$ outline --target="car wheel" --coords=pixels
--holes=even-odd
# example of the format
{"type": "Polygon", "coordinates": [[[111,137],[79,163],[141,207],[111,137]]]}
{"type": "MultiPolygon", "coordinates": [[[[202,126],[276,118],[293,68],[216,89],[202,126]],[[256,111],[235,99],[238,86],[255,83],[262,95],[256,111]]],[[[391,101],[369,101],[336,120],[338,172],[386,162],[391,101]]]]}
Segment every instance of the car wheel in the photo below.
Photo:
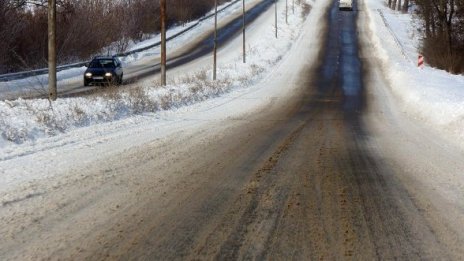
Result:
{"type": "Polygon", "coordinates": [[[84,85],[85,87],[89,86],[90,83],[89,82],[84,80],[84,85]]]}

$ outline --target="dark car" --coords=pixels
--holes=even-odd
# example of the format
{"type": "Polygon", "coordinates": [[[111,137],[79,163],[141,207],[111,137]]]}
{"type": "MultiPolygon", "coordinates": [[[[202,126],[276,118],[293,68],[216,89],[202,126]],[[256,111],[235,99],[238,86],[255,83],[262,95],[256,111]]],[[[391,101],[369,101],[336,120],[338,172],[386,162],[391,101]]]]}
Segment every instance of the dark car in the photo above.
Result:
{"type": "Polygon", "coordinates": [[[116,57],[96,57],[86,66],[88,67],[84,74],[84,86],[88,86],[93,83],[108,84],[122,84],[123,78],[123,71],[121,61],[116,57]]]}

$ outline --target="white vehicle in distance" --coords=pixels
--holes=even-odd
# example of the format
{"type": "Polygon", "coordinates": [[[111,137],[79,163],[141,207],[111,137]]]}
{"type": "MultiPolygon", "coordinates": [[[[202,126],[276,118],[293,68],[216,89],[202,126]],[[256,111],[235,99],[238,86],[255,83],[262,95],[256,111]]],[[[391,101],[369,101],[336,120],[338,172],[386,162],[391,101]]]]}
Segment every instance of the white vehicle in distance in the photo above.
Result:
{"type": "Polygon", "coordinates": [[[339,10],[348,10],[352,11],[353,9],[353,0],[339,0],[339,10]]]}

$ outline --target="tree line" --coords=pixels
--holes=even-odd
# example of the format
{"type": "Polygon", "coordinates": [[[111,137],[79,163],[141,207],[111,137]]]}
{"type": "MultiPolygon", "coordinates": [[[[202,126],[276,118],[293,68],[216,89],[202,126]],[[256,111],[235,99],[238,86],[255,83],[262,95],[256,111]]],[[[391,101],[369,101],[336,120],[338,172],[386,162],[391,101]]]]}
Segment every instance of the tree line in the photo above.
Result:
{"type": "MultiPolygon", "coordinates": [[[[414,5],[414,14],[420,19],[422,26],[422,43],[421,50],[428,63],[433,66],[454,73],[464,73],[464,0],[417,0],[411,1],[414,5]]],[[[404,0],[403,5],[400,9],[401,0],[388,0],[388,4],[391,8],[407,12],[410,5],[410,0],[404,0]]]]}
{"type": "MultiPolygon", "coordinates": [[[[86,60],[97,54],[103,54],[110,50],[114,52],[124,52],[131,41],[140,41],[146,39],[148,35],[158,33],[160,29],[160,13],[159,0],[57,0],[57,53],[58,63],[63,64],[86,60]]],[[[47,0],[0,0],[0,74],[12,72],[46,67],[48,51],[47,44],[47,0]]],[[[167,25],[181,24],[202,16],[214,7],[214,0],[169,0],[167,8],[167,25]]],[[[228,0],[222,0],[221,3],[228,0]]]]}

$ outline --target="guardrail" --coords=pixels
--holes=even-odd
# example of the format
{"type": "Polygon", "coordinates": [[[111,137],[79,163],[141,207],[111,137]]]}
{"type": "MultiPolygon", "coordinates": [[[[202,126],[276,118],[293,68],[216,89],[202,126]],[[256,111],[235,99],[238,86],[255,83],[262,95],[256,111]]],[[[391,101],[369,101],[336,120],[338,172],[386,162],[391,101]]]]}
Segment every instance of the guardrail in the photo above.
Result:
{"type": "MultiPolygon", "coordinates": [[[[48,67],[43,69],[39,69],[14,73],[4,74],[0,75],[0,82],[4,82],[21,79],[33,76],[42,75],[48,73],[48,67]]],[[[214,16],[214,13],[200,19],[194,24],[193,24],[179,32],[171,36],[167,37],[166,42],[176,38],[198,26],[200,23],[214,16]]],[[[153,44],[144,47],[114,55],[118,57],[124,57],[132,55],[136,53],[142,52],[161,45],[160,41],[153,44]]],[[[56,71],[62,71],[68,69],[82,67],[89,62],[80,62],[66,65],[58,66],[56,71]]],[[[227,5],[218,10],[218,13],[223,11],[242,0],[234,0],[227,5]]]]}
{"type": "MultiPolygon", "coordinates": [[[[4,74],[0,75],[0,82],[5,82],[29,77],[34,76],[46,74],[48,73],[48,68],[44,68],[46,69],[39,69],[14,73],[4,74]]],[[[60,71],[72,68],[75,68],[84,66],[87,62],[82,62],[78,63],[75,63],[67,65],[58,66],[56,71],[60,71]]]]}

